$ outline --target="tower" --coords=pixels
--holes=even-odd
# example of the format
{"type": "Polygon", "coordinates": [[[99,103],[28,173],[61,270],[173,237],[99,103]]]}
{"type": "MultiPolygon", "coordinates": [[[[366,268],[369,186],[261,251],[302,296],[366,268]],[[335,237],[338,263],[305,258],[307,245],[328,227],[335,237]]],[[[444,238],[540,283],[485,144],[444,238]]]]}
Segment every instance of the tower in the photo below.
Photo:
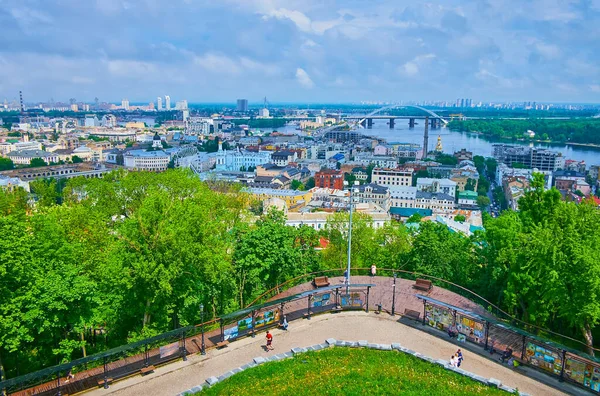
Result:
{"type": "Polygon", "coordinates": [[[19,91],[20,99],[20,110],[21,114],[24,114],[24,107],[23,100],[22,91],[19,91]]]}
{"type": "Polygon", "coordinates": [[[165,108],[166,110],[170,110],[171,108],[171,99],[169,95],[165,95],[165,108]]]}
{"type": "Polygon", "coordinates": [[[440,152],[440,154],[443,150],[441,138],[441,135],[438,135],[437,142],[435,150],[436,152],[440,152]]]}
{"type": "Polygon", "coordinates": [[[152,147],[155,148],[162,148],[162,142],[161,138],[158,134],[157,132],[156,132],[153,138],[153,142],[152,147]]]}
{"type": "Polygon", "coordinates": [[[162,99],[161,97],[157,97],[157,109],[158,111],[162,110],[162,99]]]}
{"type": "Polygon", "coordinates": [[[428,134],[429,122],[429,118],[427,115],[425,118],[424,141],[423,144],[423,154],[422,158],[424,159],[427,158],[428,148],[428,134]]]}

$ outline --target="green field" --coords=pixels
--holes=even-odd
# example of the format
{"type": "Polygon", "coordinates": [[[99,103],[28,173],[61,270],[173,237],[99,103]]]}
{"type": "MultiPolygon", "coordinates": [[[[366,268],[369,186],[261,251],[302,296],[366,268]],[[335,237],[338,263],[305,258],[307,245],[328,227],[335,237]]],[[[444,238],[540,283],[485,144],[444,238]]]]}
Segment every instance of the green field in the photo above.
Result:
{"type": "Polygon", "coordinates": [[[298,355],[293,358],[277,362],[270,362],[237,374],[214,386],[201,392],[202,395],[290,395],[294,396],[319,394],[328,395],[388,395],[392,394],[415,395],[505,395],[505,392],[492,388],[470,379],[404,353],[367,349],[331,348],[317,352],[310,352],[298,355]]]}

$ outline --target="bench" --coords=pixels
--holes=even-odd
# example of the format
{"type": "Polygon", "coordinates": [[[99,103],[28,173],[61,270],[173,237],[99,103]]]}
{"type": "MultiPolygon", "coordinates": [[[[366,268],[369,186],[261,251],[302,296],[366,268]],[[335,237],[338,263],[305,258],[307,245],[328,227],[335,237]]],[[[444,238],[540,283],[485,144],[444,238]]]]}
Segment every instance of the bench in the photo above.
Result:
{"type": "MultiPolygon", "coordinates": [[[[103,387],[105,382],[103,377],[97,381],[99,387],[103,387]]],[[[106,383],[110,385],[113,381],[113,378],[107,378],[106,383]]]]}
{"type": "Polygon", "coordinates": [[[141,375],[145,375],[154,372],[155,368],[153,365],[151,365],[147,367],[143,367],[140,371],[141,375]]]}
{"type": "Polygon", "coordinates": [[[416,289],[427,291],[429,291],[432,287],[432,282],[428,280],[422,279],[416,279],[416,281],[414,285],[412,286],[416,289]]]}
{"type": "Polygon", "coordinates": [[[228,346],[229,342],[228,340],[223,340],[225,341],[222,341],[216,344],[216,348],[219,349],[224,348],[228,346]]]}
{"type": "Polygon", "coordinates": [[[337,306],[331,309],[331,311],[335,313],[335,312],[339,312],[343,311],[342,307],[341,306],[337,306]]]}
{"type": "Polygon", "coordinates": [[[420,319],[420,312],[418,311],[413,310],[409,309],[405,309],[403,317],[404,316],[406,316],[412,319],[419,321],[420,319]]]}
{"type": "Polygon", "coordinates": [[[330,284],[328,277],[324,276],[322,277],[315,277],[313,281],[313,283],[316,288],[329,286],[330,284]]]}

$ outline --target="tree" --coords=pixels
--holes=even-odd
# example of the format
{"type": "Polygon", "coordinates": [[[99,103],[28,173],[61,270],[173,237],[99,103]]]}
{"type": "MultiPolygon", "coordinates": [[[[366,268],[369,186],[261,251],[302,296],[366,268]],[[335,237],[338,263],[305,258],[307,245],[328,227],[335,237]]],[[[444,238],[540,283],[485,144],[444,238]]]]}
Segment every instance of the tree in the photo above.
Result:
{"type": "Polygon", "coordinates": [[[38,167],[47,166],[48,164],[41,158],[32,158],[30,162],[29,167],[38,167]]]}
{"type": "Polygon", "coordinates": [[[478,196],[477,199],[477,205],[483,210],[489,206],[490,204],[490,199],[486,196],[478,196]]]}
{"type": "Polygon", "coordinates": [[[354,185],[355,179],[356,181],[356,176],[352,173],[344,173],[344,178],[347,183],[348,181],[348,185],[354,185]]]}
{"type": "Polygon", "coordinates": [[[482,156],[477,155],[473,157],[473,161],[477,170],[480,175],[483,175],[485,170],[485,158],[482,156]]]}
{"type": "Polygon", "coordinates": [[[462,222],[466,221],[466,217],[463,215],[456,215],[454,218],[454,220],[458,222],[462,222]]]}
{"type": "Polygon", "coordinates": [[[375,164],[371,163],[367,166],[366,172],[367,174],[367,183],[371,183],[372,179],[372,177],[373,169],[375,168],[375,164]]]}
{"type": "Polygon", "coordinates": [[[304,185],[298,180],[292,180],[291,185],[291,189],[295,190],[304,191],[305,189],[304,185]]]}
{"type": "Polygon", "coordinates": [[[14,164],[12,160],[8,158],[2,157],[0,157],[0,171],[9,170],[14,169],[14,164]]]}
{"type": "Polygon", "coordinates": [[[411,216],[407,218],[406,223],[420,223],[423,218],[423,216],[418,213],[415,213],[411,215],[411,216]]]}
{"type": "Polygon", "coordinates": [[[315,187],[315,182],[314,177],[310,177],[307,181],[305,185],[305,187],[308,191],[309,190],[315,187]]]}
{"type": "Polygon", "coordinates": [[[36,196],[38,205],[43,208],[44,207],[48,207],[56,205],[58,203],[59,195],[57,181],[51,177],[47,179],[39,179],[31,182],[30,185],[31,192],[36,196]]]}
{"type": "Polygon", "coordinates": [[[75,155],[73,157],[72,155],[71,161],[72,159],[72,163],[82,163],[83,161],[84,160],[79,157],[75,155]]]}
{"type": "Polygon", "coordinates": [[[477,180],[469,178],[466,183],[465,186],[465,190],[472,191],[476,190],[475,189],[476,181],[477,180]]]}

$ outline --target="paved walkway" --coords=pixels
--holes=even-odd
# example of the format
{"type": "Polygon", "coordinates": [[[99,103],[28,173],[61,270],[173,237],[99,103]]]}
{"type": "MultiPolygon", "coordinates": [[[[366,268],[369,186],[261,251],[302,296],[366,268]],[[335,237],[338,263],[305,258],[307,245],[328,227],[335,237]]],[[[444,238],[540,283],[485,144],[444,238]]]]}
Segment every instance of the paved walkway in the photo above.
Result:
{"type": "MultiPolygon", "coordinates": [[[[398,317],[361,312],[344,312],[336,314],[326,314],[314,317],[310,320],[297,320],[291,323],[289,331],[273,330],[275,351],[266,353],[262,347],[265,343],[264,332],[257,333],[256,338],[244,338],[231,343],[228,348],[220,350],[210,349],[206,356],[190,355],[187,362],[182,361],[157,368],[155,373],[143,378],[138,376],[115,383],[108,389],[94,389],[88,394],[101,396],[112,392],[122,396],[133,395],[173,395],[202,383],[210,376],[217,376],[251,361],[254,357],[287,352],[293,347],[305,347],[323,342],[328,338],[355,341],[364,339],[374,343],[387,343],[398,342],[402,345],[432,358],[448,360],[456,350],[456,346],[450,342],[397,322],[398,317]]],[[[561,391],[543,384],[479,355],[463,350],[465,359],[461,368],[482,376],[496,378],[506,385],[534,395],[563,395],[561,391]]]]}

